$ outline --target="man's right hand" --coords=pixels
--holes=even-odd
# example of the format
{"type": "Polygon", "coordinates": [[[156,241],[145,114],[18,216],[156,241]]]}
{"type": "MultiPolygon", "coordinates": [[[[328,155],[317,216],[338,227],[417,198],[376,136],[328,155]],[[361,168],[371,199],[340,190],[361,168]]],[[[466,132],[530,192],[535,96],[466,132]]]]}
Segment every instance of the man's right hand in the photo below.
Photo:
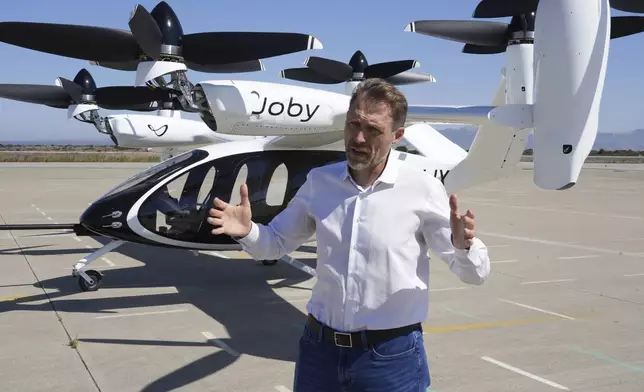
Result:
{"type": "Polygon", "coordinates": [[[240,188],[241,203],[237,206],[231,205],[217,198],[214,199],[213,204],[214,208],[210,208],[209,213],[210,217],[206,220],[214,227],[211,232],[215,235],[226,234],[233,237],[246,237],[252,228],[251,220],[252,216],[248,194],[248,189],[246,184],[242,184],[240,188]]]}

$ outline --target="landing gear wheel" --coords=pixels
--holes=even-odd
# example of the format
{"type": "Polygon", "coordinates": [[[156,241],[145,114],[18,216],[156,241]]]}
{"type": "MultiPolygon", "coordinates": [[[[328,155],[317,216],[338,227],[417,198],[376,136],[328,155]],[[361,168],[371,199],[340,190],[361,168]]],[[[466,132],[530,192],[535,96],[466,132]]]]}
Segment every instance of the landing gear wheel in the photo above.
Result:
{"type": "Polygon", "coordinates": [[[276,265],[279,260],[261,260],[262,264],[266,266],[272,266],[276,265]]]}
{"type": "Polygon", "coordinates": [[[96,291],[100,288],[102,281],[103,275],[95,270],[88,270],[84,272],[93,280],[93,284],[89,284],[82,276],[78,275],[78,282],[80,287],[82,291],[96,291]]]}

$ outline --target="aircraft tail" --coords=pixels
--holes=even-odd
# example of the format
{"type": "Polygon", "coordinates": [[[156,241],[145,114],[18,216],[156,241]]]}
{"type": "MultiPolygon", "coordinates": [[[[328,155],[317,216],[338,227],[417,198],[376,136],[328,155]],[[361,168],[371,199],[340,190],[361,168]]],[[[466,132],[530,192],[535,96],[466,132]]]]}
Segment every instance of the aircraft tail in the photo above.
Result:
{"type": "MultiPolygon", "coordinates": [[[[491,123],[479,126],[478,130],[466,157],[451,169],[444,181],[445,186],[449,193],[455,192],[481,184],[491,182],[506,177],[515,171],[524,151],[528,136],[532,130],[531,128],[520,129],[498,125],[491,123]]],[[[503,75],[492,105],[499,107],[505,105],[505,97],[506,81],[503,75]]]]}

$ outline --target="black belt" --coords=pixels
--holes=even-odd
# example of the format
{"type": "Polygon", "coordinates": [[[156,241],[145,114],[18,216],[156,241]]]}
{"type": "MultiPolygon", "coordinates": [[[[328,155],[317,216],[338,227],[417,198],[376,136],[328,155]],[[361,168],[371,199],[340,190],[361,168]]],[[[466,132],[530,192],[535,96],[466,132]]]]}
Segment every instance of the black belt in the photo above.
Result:
{"type": "Polygon", "coordinates": [[[319,334],[321,328],[323,340],[329,340],[334,342],[336,346],[349,348],[354,347],[370,347],[381,342],[400,336],[408,334],[415,330],[422,330],[421,324],[419,323],[392,329],[380,330],[370,330],[362,332],[358,332],[348,333],[335,330],[321,323],[309,314],[306,325],[315,333],[319,334]]]}

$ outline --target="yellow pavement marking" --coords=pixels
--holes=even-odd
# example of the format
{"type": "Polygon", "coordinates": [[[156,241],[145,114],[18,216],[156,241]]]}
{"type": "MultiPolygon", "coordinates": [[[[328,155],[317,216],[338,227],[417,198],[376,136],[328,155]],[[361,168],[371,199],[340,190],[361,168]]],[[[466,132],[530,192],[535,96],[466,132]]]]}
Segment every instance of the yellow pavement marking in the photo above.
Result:
{"type": "Polygon", "coordinates": [[[16,296],[8,296],[0,297],[0,302],[3,302],[14,301],[17,299],[19,299],[25,297],[24,295],[20,295],[16,296]]]}

